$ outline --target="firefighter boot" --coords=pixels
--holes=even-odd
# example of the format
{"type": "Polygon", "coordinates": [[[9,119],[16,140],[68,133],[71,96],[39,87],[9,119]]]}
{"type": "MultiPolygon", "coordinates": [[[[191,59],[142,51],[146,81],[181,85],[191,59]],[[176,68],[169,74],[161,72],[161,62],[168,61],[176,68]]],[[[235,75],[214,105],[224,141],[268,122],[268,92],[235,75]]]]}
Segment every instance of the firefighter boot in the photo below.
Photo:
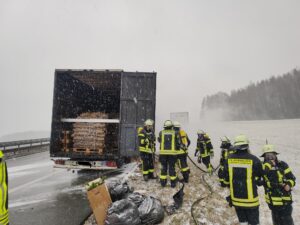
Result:
{"type": "Polygon", "coordinates": [[[150,180],[151,179],[156,179],[154,176],[153,172],[149,172],[148,176],[150,180]]]}
{"type": "Polygon", "coordinates": [[[164,187],[166,186],[167,182],[167,180],[165,179],[160,179],[161,186],[164,187]]]}
{"type": "Polygon", "coordinates": [[[148,175],[143,175],[144,181],[148,181],[149,178],[148,175]]]}
{"type": "Polygon", "coordinates": [[[171,180],[171,188],[175,188],[177,183],[177,180],[171,180]]]}
{"type": "Polygon", "coordinates": [[[184,182],[187,183],[189,182],[189,171],[184,172],[181,174],[183,174],[184,182]]]}

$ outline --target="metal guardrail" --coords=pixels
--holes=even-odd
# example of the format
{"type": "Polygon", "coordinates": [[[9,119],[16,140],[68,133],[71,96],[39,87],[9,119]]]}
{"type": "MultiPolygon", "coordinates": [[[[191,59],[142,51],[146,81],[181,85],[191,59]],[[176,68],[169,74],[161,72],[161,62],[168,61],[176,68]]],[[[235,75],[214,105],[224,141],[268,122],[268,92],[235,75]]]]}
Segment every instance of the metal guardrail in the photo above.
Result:
{"type": "Polygon", "coordinates": [[[39,139],[35,139],[23,140],[7,142],[0,142],[0,149],[5,153],[13,152],[18,151],[24,149],[28,149],[33,147],[46,146],[50,144],[50,138],[41,138],[39,139]]]}

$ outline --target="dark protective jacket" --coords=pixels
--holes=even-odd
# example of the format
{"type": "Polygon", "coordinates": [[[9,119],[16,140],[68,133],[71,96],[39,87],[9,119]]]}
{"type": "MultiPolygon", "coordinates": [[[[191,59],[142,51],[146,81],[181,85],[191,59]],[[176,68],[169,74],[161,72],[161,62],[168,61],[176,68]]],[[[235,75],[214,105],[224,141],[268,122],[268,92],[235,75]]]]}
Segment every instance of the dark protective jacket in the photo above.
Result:
{"type": "Polygon", "coordinates": [[[176,155],[178,154],[182,144],[181,141],[179,132],[172,129],[167,129],[160,131],[159,135],[158,140],[160,144],[160,150],[159,154],[162,155],[176,155]]]}
{"type": "Polygon", "coordinates": [[[235,150],[231,144],[225,145],[222,144],[220,147],[221,149],[220,164],[221,167],[224,167],[225,161],[227,160],[228,156],[236,152],[235,151],[235,150]]]}
{"type": "Polygon", "coordinates": [[[0,200],[0,223],[1,225],[5,225],[9,223],[8,212],[8,183],[7,168],[6,163],[0,159],[0,200]]]}
{"type": "Polygon", "coordinates": [[[255,156],[251,154],[246,151],[237,150],[237,152],[229,156],[225,163],[224,170],[224,183],[230,187],[230,194],[232,205],[236,207],[247,208],[253,208],[259,206],[259,199],[257,191],[257,181],[261,179],[263,171],[262,170],[262,165],[259,159],[255,156]]]}
{"type": "Polygon", "coordinates": [[[265,198],[270,207],[287,205],[292,203],[292,196],[291,191],[288,192],[284,190],[284,185],[287,184],[291,187],[294,187],[296,183],[296,179],[287,163],[283,161],[277,161],[277,162],[276,166],[272,166],[272,164],[268,162],[264,162],[263,165],[263,174],[265,193],[265,198]]]}
{"type": "Polygon", "coordinates": [[[156,146],[155,139],[155,135],[153,131],[148,131],[144,128],[139,128],[138,131],[139,149],[140,152],[151,153],[155,152],[155,144],[156,146]]]}
{"type": "Polygon", "coordinates": [[[201,139],[198,137],[197,141],[197,145],[196,152],[200,151],[200,155],[202,158],[207,157],[213,154],[213,147],[211,143],[211,141],[209,137],[205,135],[203,139],[201,139]]]}
{"type": "Polygon", "coordinates": [[[223,145],[220,146],[221,150],[220,163],[220,167],[218,173],[219,180],[222,185],[226,185],[224,183],[224,169],[225,163],[229,156],[230,155],[234,153],[235,151],[232,145],[230,144],[225,146],[223,145]]]}

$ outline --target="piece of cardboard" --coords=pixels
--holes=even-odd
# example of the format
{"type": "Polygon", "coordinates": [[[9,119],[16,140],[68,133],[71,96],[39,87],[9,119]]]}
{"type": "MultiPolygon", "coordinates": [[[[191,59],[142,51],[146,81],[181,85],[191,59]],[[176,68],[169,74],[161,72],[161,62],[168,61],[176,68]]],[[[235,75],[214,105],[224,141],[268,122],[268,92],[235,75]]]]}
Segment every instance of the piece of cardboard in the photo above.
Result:
{"type": "Polygon", "coordinates": [[[108,189],[105,183],[102,184],[93,189],[89,191],[87,191],[87,196],[89,201],[98,225],[104,225],[107,213],[107,211],[112,202],[108,189]]]}

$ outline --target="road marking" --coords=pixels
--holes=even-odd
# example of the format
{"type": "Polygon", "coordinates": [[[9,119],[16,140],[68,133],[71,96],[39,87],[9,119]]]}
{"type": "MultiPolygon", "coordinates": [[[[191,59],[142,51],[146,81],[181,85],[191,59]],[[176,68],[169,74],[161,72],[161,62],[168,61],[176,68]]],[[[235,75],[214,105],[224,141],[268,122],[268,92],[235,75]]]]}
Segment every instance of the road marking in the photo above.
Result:
{"type": "Polygon", "coordinates": [[[14,173],[16,173],[20,171],[29,170],[35,169],[43,167],[47,168],[50,167],[50,168],[53,167],[53,162],[49,161],[50,162],[44,163],[46,162],[36,163],[29,165],[28,164],[20,166],[16,166],[8,167],[8,172],[9,174],[14,173]]]}
{"type": "Polygon", "coordinates": [[[58,173],[62,173],[63,171],[62,169],[61,171],[57,171],[55,172],[40,178],[36,179],[32,181],[19,186],[11,189],[9,190],[9,194],[13,193],[19,190],[25,188],[23,187],[27,187],[33,184],[37,183],[50,177],[58,173]]]}
{"type": "Polygon", "coordinates": [[[42,199],[38,200],[24,201],[23,200],[20,202],[21,201],[12,203],[9,204],[9,208],[13,208],[22,206],[35,204],[45,201],[49,200],[47,199],[42,199]]]}

